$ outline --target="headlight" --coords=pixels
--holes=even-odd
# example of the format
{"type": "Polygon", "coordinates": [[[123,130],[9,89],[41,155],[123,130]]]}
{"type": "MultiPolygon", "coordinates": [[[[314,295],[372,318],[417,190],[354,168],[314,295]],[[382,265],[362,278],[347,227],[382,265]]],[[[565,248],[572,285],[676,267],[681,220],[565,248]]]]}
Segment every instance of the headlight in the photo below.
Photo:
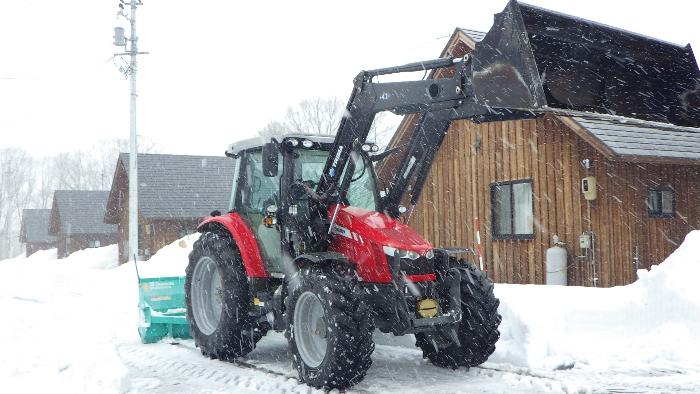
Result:
{"type": "Polygon", "coordinates": [[[304,139],[302,142],[302,146],[306,148],[311,148],[313,146],[313,142],[310,140],[304,139]]]}
{"type": "Polygon", "coordinates": [[[429,259],[433,259],[434,255],[434,253],[432,249],[428,251],[427,251],[425,255],[426,258],[429,259]]]}
{"type": "Polygon", "coordinates": [[[392,256],[397,256],[400,258],[406,258],[412,260],[416,260],[421,256],[417,252],[413,251],[399,249],[387,246],[384,246],[383,249],[385,254],[392,256]]]}

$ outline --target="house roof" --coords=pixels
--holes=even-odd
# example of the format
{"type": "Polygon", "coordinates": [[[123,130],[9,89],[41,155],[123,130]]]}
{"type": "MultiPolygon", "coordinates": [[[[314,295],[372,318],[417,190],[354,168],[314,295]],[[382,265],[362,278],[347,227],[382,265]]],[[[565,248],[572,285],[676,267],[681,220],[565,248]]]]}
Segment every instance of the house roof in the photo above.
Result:
{"type": "Polygon", "coordinates": [[[568,117],[576,123],[566,122],[575,129],[579,126],[593,137],[592,145],[601,144],[597,148],[605,155],[612,159],[626,159],[632,161],[660,161],[695,162],[696,165],[700,160],[700,128],[685,127],[664,123],[654,122],[616,116],[586,113],[571,113],[568,117]]]}
{"type": "MultiPolygon", "coordinates": [[[[196,219],[206,216],[213,210],[227,210],[233,178],[234,160],[227,157],[156,154],[138,154],[139,212],[142,218],[161,219],[196,219]]],[[[129,163],[129,153],[123,153],[119,156],[113,184],[109,196],[109,212],[104,216],[107,223],[118,223],[120,209],[127,206],[129,163]]]]}
{"type": "Polygon", "coordinates": [[[23,209],[22,220],[20,235],[20,242],[27,243],[52,243],[56,242],[56,237],[48,234],[50,216],[51,218],[51,209],[23,209]]]}
{"type": "Polygon", "coordinates": [[[49,229],[49,234],[56,235],[60,229],[65,235],[94,234],[113,234],[117,232],[117,226],[104,223],[104,218],[109,191],[62,190],[58,190],[54,192],[54,196],[49,229]]]}
{"type": "Polygon", "coordinates": [[[477,42],[482,41],[486,34],[486,32],[482,32],[480,31],[462,28],[457,28],[457,31],[464,33],[466,35],[474,41],[477,42]]]}

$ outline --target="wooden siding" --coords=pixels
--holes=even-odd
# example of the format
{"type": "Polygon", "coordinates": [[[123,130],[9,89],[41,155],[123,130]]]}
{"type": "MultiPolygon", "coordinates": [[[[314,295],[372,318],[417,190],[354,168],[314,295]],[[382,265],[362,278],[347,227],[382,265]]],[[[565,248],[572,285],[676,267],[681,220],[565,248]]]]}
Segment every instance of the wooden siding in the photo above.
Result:
{"type": "MultiPolygon", "coordinates": [[[[194,233],[201,219],[154,219],[144,218],[139,214],[139,253],[147,259],[158,251],[158,250],[180,238],[181,232],[194,233]],[[147,226],[151,227],[147,230],[147,226]]],[[[119,219],[118,224],[119,263],[122,264],[129,260],[128,251],[128,213],[127,204],[119,205],[118,214],[119,219]]],[[[128,201],[128,192],[122,196],[122,201],[128,201]]]]}
{"type": "Polygon", "coordinates": [[[635,247],[640,258],[640,267],[646,268],[660,262],[674,250],[688,231],[700,227],[700,167],[692,166],[614,162],[600,153],[557,117],[549,115],[535,120],[510,121],[479,124],[463,121],[453,123],[437,156],[419,202],[409,223],[436,246],[474,246],[474,217],[481,219],[481,233],[485,254],[485,267],[490,277],[497,282],[516,283],[545,283],[545,255],[555,233],[565,243],[569,258],[569,284],[589,286],[594,284],[590,259],[575,258],[586,253],[579,249],[578,237],[583,231],[592,230],[596,236],[595,251],[598,286],[611,286],[631,283],[636,277],[633,262],[635,247]],[[491,234],[490,183],[520,179],[533,179],[534,240],[493,240],[491,234]],[[648,187],[671,186],[676,192],[676,218],[649,218],[646,202],[648,187]],[[587,202],[580,192],[581,179],[588,175],[596,176],[598,197],[595,201],[587,202]],[[586,158],[591,160],[592,168],[587,171],[580,163],[586,158]]]}
{"type": "MultiPolygon", "coordinates": [[[[181,232],[192,233],[196,232],[196,228],[201,220],[197,219],[179,219],[175,220],[163,219],[145,219],[139,215],[139,253],[147,259],[163,247],[181,238],[181,232]]],[[[121,265],[129,260],[128,251],[128,210],[125,205],[119,212],[118,232],[119,262],[121,265]]],[[[128,196],[125,196],[123,201],[128,201],[128,196]]]]}

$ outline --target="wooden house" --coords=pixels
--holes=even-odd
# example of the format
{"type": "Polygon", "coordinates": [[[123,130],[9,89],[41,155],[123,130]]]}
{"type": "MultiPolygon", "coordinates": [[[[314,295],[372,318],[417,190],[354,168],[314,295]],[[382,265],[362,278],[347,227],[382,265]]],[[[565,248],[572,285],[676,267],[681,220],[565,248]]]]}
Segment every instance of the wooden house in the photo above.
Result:
{"type": "MultiPolygon", "coordinates": [[[[226,211],[229,204],[229,197],[233,179],[234,160],[224,157],[154,154],[138,154],[138,189],[139,255],[147,259],[159,249],[185,235],[195,232],[198,223],[213,210],[226,211]]],[[[105,222],[118,225],[119,237],[119,257],[120,263],[128,261],[128,232],[129,154],[121,153],[118,160],[109,197],[107,213],[104,218],[105,222]]]]}
{"type": "MultiPolygon", "coordinates": [[[[555,234],[561,239],[568,253],[568,284],[587,286],[610,286],[627,284],[636,280],[636,268],[647,268],[662,261],[679,245],[690,230],[700,228],[700,129],[606,115],[557,111],[532,119],[475,124],[467,120],[453,121],[437,155],[425,187],[409,223],[436,246],[475,246],[475,218],[479,219],[485,266],[489,276],[497,282],[543,284],[546,276],[545,256],[555,234]],[[589,190],[584,195],[582,181],[589,190]]],[[[472,51],[485,34],[457,28],[441,55],[460,57],[472,51]]],[[[406,116],[389,145],[397,147],[405,144],[415,126],[417,116],[406,116]]],[[[379,169],[385,178],[390,165],[379,169]]]]}
{"type": "Polygon", "coordinates": [[[48,229],[49,234],[57,237],[57,258],[64,258],[74,252],[82,249],[106,246],[117,242],[117,229],[115,225],[107,224],[103,221],[109,191],[63,190],[57,190],[54,194],[48,229]]]}
{"type": "Polygon", "coordinates": [[[23,209],[20,236],[20,242],[25,243],[26,255],[27,257],[39,250],[44,250],[56,248],[56,237],[48,234],[48,232],[51,209],[23,209]]]}

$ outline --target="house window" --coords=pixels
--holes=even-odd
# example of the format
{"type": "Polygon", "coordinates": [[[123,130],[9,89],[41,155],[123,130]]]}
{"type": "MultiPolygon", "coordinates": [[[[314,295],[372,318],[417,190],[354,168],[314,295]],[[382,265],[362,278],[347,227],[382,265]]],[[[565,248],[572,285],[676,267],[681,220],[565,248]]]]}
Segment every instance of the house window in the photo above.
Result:
{"type": "Polygon", "coordinates": [[[675,193],[673,189],[669,188],[650,188],[648,195],[648,200],[647,204],[649,209],[649,216],[657,218],[670,218],[675,216],[675,193]]]}
{"type": "Polygon", "coordinates": [[[89,247],[92,248],[97,248],[101,246],[101,244],[99,240],[93,240],[89,241],[89,247]]]}
{"type": "Polygon", "coordinates": [[[532,180],[515,180],[517,181],[501,182],[491,184],[492,228],[492,234],[495,239],[534,239],[534,222],[532,192],[532,180]]]}

